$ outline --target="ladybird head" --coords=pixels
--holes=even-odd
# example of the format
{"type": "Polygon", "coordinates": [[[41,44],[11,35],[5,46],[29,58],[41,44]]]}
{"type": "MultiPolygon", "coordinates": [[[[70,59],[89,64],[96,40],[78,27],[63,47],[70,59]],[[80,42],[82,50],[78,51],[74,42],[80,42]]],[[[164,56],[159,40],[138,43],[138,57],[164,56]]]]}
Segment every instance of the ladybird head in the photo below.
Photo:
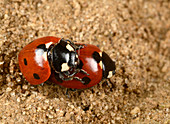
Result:
{"type": "Polygon", "coordinates": [[[66,41],[62,39],[61,39],[59,43],[55,44],[53,48],[50,50],[51,56],[50,54],[51,61],[51,65],[55,72],[60,73],[58,72],[63,72],[68,71],[73,68],[76,68],[79,62],[78,54],[77,54],[76,50],[72,45],[71,43],[66,41]]]}
{"type": "Polygon", "coordinates": [[[103,71],[103,78],[111,78],[115,73],[115,68],[116,70],[115,63],[105,52],[101,52],[100,50],[100,52],[94,51],[92,55],[93,59],[98,63],[103,71]]]}
{"type": "Polygon", "coordinates": [[[116,70],[115,63],[105,52],[102,52],[102,60],[103,74],[103,78],[111,78],[115,73],[115,68],[116,70]]]}

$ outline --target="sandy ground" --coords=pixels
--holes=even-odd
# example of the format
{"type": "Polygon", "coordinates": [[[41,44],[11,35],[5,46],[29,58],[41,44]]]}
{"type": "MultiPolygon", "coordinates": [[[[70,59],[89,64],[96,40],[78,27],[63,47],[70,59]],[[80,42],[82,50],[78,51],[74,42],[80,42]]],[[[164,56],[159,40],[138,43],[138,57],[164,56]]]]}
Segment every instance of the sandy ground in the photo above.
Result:
{"type": "Polygon", "coordinates": [[[0,0],[0,123],[61,123],[75,123],[79,124],[90,123],[118,124],[129,123],[154,123],[169,124],[170,122],[170,46],[170,0],[82,0],[0,0]],[[26,81],[19,69],[17,57],[18,53],[23,47],[34,39],[48,35],[62,37],[85,43],[97,45],[103,50],[108,53],[111,58],[116,61],[116,75],[112,77],[110,81],[101,83],[91,88],[74,92],[69,92],[70,98],[65,95],[66,89],[55,84],[48,82],[43,85],[33,86],[26,81]]]}

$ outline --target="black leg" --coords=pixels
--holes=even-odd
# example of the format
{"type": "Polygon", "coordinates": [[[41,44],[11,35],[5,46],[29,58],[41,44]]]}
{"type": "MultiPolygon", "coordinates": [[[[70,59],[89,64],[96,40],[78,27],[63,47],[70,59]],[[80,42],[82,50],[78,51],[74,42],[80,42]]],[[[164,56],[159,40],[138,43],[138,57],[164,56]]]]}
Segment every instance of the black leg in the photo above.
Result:
{"type": "Polygon", "coordinates": [[[89,75],[85,70],[81,69],[80,68],[80,72],[85,73],[83,74],[89,75]]]}
{"type": "Polygon", "coordinates": [[[81,78],[77,77],[72,77],[75,79],[79,81],[84,84],[85,83],[81,78]]]}
{"type": "Polygon", "coordinates": [[[77,91],[77,89],[67,88],[66,91],[66,93],[65,93],[68,98],[70,98],[70,96],[68,92],[71,91],[77,91]]]}
{"type": "Polygon", "coordinates": [[[75,89],[69,88],[70,91],[77,91],[77,89],[75,89]]]}
{"type": "Polygon", "coordinates": [[[64,75],[70,77],[70,72],[69,71],[66,71],[62,72],[64,75]]]}
{"type": "Polygon", "coordinates": [[[67,72],[63,72],[65,76],[72,77],[77,73],[79,72],[75,71],[71,74],[66,71],[67,72]]]}
{"type": "Polygon", "coordinates": [[[74,70],[75,71],[71,74],[70,75],[69,71],[63,72],[65,76],[72,77],[76,74],[80,72],[84,74],[89,75],[85,70],[81,69],[78,69],[74,70]]]}
{"type": "Polygon", "coordinates": [[[59,78],[63,80],[64,81],[68,81],[73,80],[73,77],[63,77],[65,76],[61,73],[59,73],[59,78]]]}
{"type": "Polygon", "coordinates": [[[65,93],[68,98],[70,98],[70,97],[68,93],[69,89],[67,87],[66,92],[67,93],[65,93]]]}
{"type": "Polygon", "coordinates": [[[74,79],[78,81],[79,81],[84,84],[85,83],[81,78],[74,76],[76,77],[67,77],[69,78],[65,77],[64,76],[62,73],[59,73],[59,78],[64,81],[70,81],[74,79]]]}
{"type": "Polygon", "coordinates": [[[69,81],[74,79],[79,81],[84,84],[85,83],[81,78],[77,77],[64,77],[64,75],[60,73],[59,74],[59,78],[63,80],[64,81],[69,81]]]}

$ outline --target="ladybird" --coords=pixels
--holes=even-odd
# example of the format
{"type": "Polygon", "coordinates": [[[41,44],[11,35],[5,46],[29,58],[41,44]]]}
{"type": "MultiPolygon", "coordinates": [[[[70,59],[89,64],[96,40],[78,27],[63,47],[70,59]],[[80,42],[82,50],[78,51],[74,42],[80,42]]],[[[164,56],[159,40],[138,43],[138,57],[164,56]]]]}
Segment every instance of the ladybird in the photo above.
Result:
{"type": "Polygon", "coordinates": [[[72,42],[69,40],[65,40],[60,38],[49,36],[41,38],[35,40],[29,44],[24,47],[20,52],[18,56],[19,64],[20,69],[26,79],[30,84],[37,85],[42,83],[48,80],[51,74],[52,70],[59,74],[61,79],[64,80],[68,80],[67,76],[68,77],[75,74],[69,74],[71,73],[67,71],[74,70],[76,70],[78,63],[79,65],[79,60],[78,55],[76,51],[82,47],[81,45],[76,45],[72,42]]]}
{"type": "Polygon", "coordinates": [[[48,80],[55,83],[67,88],[78,89],[83,89],[91,87],[97,84],[104,78],[109,78],[115,74],[115,62],[111,60],[111,58],[104,52],[103,52],[97,47],[93,45],[85,44],[81,44],[75,43],[69,40],[63,40],[65,39],[49,36],[41,38],[35,40],[23,48],[20,52],[18,56],[19,64],[20,69],[26,79],[30,84],[37,85],[42,83],[48,80]]]}
{"type": "Polygon", "coordinates": [[[77,67],[77,70],[81,69],[81,70],[85,71],[85,73],[83,72],[76,73],[75,75],[66,81],[62,80],[61,79],[58,73],[56,73],[53,71],[49,79],[49,81],[53,82],[67,88],[76,89],[83,89],[91,87],[99,83],[103,79],[113,77],[111,76],[115,74],[115,62],[111,60],[111,58],[104,52],[103,52],[97,47],[93,45],[86,44],[85,46],[84,44],[82,49],[78,49],[77,51],[79,58],[80,63],[79,64],[77,67]]]}

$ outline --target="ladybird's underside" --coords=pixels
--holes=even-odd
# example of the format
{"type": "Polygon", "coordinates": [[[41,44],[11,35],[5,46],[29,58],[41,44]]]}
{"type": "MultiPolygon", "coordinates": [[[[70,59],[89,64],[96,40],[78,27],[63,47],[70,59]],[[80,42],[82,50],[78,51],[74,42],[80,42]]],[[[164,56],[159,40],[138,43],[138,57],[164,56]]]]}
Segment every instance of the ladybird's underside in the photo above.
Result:
{"type": "Polygon", "coordinates": [[[60,40],[60,42],[52,48],[50,52],[51,52],[51,65],[54,70],[59,73],[62,72],[64,72],[70,70],[72,68],[76,68],[76,67],[78,63],[78,56],[76,52],[75,53],[75,48],[70,44],[66,42],[68,41],[60,40]]]}

